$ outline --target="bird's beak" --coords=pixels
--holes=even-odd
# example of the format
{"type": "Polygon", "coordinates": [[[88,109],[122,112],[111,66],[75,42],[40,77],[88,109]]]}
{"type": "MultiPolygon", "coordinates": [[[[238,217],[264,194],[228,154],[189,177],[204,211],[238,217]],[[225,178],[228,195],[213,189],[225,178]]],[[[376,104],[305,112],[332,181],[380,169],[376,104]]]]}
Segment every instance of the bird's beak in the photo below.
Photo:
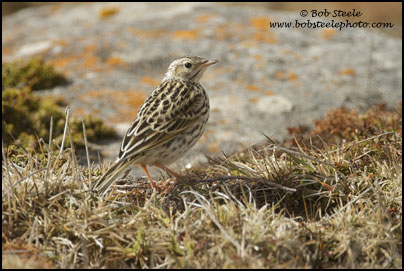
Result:
{"type": "Polygon", "coordinates": [[[219,62],[218,60],[207,60],[201,64],[201,67],[207,67],[211,65],[215,64],[219,62]]]}

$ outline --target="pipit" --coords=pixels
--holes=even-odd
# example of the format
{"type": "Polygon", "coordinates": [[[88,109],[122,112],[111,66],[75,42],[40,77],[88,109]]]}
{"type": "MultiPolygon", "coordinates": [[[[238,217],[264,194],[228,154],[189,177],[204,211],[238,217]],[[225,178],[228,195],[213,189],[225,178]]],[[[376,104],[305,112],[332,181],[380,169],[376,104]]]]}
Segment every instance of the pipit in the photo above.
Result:
{"type": "Polygon", "coordinates": [[[212,61],[196,56],[184,56],[173,61],[170,65],[161,84],[152,91],[141,107],[134,121],[122,141],[118,157],[111,167],[97,182],[93,188],[100,194],[104,194],[121,173],[131,165],[140,165],[145,172],[153,189],[159,189],[152,179],[147,169],[147,165],[160,168],[177,178],[171,188],[180,180],[180,175],[166,167],[184,155],[198,140],[204,132],[209,116],[209,100],[206,92],[199,82],[201,77],[208,66],[215,64],[217,60],[212,61]]]}

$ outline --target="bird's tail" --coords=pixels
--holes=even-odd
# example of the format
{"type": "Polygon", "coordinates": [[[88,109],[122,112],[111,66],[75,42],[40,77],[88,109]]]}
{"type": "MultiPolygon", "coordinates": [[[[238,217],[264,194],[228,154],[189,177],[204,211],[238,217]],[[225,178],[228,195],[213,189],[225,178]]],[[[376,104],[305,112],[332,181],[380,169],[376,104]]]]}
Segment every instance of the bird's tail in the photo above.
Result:
{"type": "Polygon", "coordinates": [[[116,161],[111,168],[109,168],[107,172],[97,181],[93,188],[97,193],[101,195],[104,194],[116,179],[126,168],[132,164],[133,163],[129,160],[123,160],[119,161],[116,161]]]}

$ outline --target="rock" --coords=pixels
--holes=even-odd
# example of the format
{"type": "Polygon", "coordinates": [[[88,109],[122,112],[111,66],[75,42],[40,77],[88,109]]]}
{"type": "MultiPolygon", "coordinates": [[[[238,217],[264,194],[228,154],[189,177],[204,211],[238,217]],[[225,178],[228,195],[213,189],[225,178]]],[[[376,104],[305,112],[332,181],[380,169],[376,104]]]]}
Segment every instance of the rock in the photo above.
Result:
{"type": "MultiPolygon", "coordinates": [[[[130,124],[142,102],[163,77],[169,63],[175,58],[187,54],[198,55],[211,59],[217,59],[221,62],[207,70],[201,82],[210,95],[211,105],[211,114],[208,128],[198,144],[178,165],[185,165],[201,158],[201,154],[216,155],[223,151],[228,153],[264,139],[262,133],[279,140],[287,136],[287,128],[302,124],[311,125],[314,118],[321,118],[330,109],[342,106],[363,110],[383,101],[393,108],[402,100],[402,41],[378,32],[360,28],[346,28],[341,31],[332,29],[270,28],[269,22],[289,22],[308,20],[300,17],[299,12],[281,12],[255,7],[200,3],[87,3],[78,5],[47,6],[36,8],[29,8],[3,18],[3,61],[40,54],[59,70],[64,72],[72,83],[58,90],[58,95],[62,95],[70,105],[72,114],[92,113],[104,119],[112,125],[130,124]],[[102,10],[112,6],[116,12],[110,16],[102,17],[102,10]]],[[[109,152],[110,159],[115,159],[119,149],[109,152]]]]}
{"type": "Polygon", "coordinates": [[[49,49],[51,49],[50,48],[52,44],[50,41],[40,41],[40,42],[29,44],[23,46],[16,52],[16,56],[19,57],[29,56],[41,53],[49,49]]]}
{"type": "Polygon", "coordinates": [[[256,108],[265,114],[279,114],[287,112],[291,112],[291,111],[293,107],[293,103],[289,100],[279,95],[275,96],[269,96],[263,97],[258,100],[256,108]]]}

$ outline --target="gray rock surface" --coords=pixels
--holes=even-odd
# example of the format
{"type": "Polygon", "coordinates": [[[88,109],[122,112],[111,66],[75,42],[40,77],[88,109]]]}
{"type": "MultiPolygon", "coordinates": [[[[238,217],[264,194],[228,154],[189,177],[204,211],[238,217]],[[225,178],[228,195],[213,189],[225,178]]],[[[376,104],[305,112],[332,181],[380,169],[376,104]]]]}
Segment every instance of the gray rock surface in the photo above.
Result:
{"type": "MultiPolygon", "coordinates": [[[[163,77],[169,63],[176,57],[188,54],[221,60],[219,64],[207,70],[201,82],[210,95],[211,113],[208,127],[203,137],[188,155],[179,161],[176,166],[205,161],[205,154],[212,155],[232,152],[264,139],[262,132],[274,139],[281,139],[288,135],[286,128],[303,124],[311,125],[313,120],[322,117],[330,109],[342,106],[363,110],[383,101],[393,108],[402,100],[402,41],[371,30],[354,28],[340,30],[283,28],[269,28],[268,22],[286,22],[303,21],[298,12],[279,12],[257,7],[224,6],[219,4],[185,3],[90,3],[77,5],[49,6],[25,9],[2,20],[2,41],[3,61],[40,55],[67,75],[72,84],[45,91],[45,95],[62,95],[70,105],[73,114],[90,113],[102,117],[123,134],[129,126],[142,102],[163,77]],[[109,17],[100,15],[112,7],[117,12],[109,17]]],[[[117,154],[120,141],[103,147],[103,155],[113,159],[117,154]]]]}

